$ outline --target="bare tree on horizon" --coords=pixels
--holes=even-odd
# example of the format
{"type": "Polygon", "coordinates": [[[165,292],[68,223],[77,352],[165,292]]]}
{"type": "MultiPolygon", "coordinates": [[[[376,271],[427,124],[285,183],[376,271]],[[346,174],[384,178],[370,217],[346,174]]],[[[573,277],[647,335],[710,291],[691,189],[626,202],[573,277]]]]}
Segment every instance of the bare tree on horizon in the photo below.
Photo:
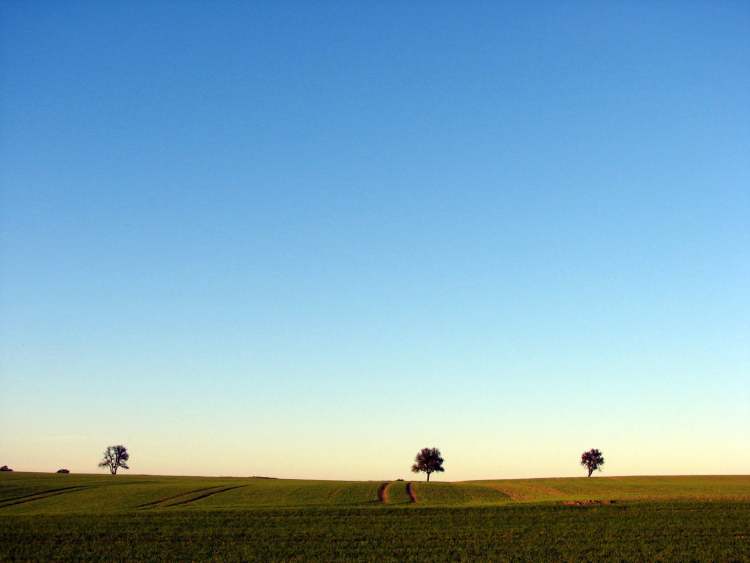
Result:
{"type": "Polygon", "coordinates": [[[128,470],[129,468],[126,462],[129,460],[129,454],[126,447],[122,445],[108,446],[103,455],[103,459],[97,466],[103,468],[108,468],[112,475],[116,475],[118,469],[120,468],[128,470]]]}

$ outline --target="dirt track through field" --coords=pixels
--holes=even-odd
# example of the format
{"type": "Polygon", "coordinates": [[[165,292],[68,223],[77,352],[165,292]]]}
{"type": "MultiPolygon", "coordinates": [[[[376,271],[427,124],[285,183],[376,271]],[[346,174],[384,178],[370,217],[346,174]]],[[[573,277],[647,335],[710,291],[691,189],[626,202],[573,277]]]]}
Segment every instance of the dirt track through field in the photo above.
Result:
{"type": "Polygon", "coordinates": [[[70,487],[65,487],[16,497],[0,501],[0,508],[23,504],[60,495],[74,492],[90,488],[87,486],[74,486],[70,487]]]}
{"type": "Polygon", "coordinates": [[[388,490],[391,483],[389,482],[383,482],[379,487],[377,493],[379,501],[384,504],[388,504],[389,500],[389,492],[388,490]]]}
{"type": "Polygon", "coordinates": [[[411,481],[406,486],[406,491],[412,503],[417,503],[417,497],[414,485],[411,481]]]}

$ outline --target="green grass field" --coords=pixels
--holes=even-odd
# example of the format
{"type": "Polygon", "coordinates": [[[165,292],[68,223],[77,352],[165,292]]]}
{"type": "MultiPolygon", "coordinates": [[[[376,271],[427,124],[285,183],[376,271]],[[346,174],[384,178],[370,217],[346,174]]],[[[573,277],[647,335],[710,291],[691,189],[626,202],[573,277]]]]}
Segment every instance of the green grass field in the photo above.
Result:
{"type": "Polygon", "coordinates": [[[414,483],[416,504],[406,494],[406,482],[390,482],[384,504],[378,498],[379,482],[306,481],[253,478],[223,478],[0,473],[0,560],[109,559],[134,560],[214,559],[285,560],[317,559],[440,560],[603,560],[750,560],[750,476],[660,477],[607,477],[479,481],[455,483],[414,483]]]}

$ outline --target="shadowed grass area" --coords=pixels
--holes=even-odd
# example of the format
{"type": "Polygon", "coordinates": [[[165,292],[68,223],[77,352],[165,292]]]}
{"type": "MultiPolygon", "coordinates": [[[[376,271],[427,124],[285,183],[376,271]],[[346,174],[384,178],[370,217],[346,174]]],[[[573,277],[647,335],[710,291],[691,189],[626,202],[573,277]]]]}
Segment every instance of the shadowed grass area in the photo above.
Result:
{"type": "Polygon", "coordinates": [[[492,560],[520,559],[538,561],[561,560],[700,560],[740,561],[749,558],[750,503],[706,503],[685,502],[673,503],[638,503],[633,505],[572,508],[559,505],[508,504],[496,507],[370,508],[316,508],[260,509],[244,511],[198,511],[176,510],[134,513],[125,518],[116,514],[92,515],[83,514],[0,517],[0,559],[43,560],[97,559],[102,560],[190,560],[221,559],[271,561],[276,560],[348,560],[355,559],[401,561],[492,560]]]}
{"type": "Polygon", "coordinates": [[[33,474],[14,473],[0,479],[0,514],[38,513],[53,514],[80,513],[105,513],[137,510],[149,505],[157,505],[165,500],[192,494],[205,490],[236,485],[238,480],[230,479],[136,476],[83,475],[33,474]],[[36,497],[29,497],[25,503],[5,506],[3,502],[17,494],[31,491],[36,492],[36,497]],[[44,491],[52,491],[62,487],[67,487],[65,494],[44,496],[44,491]]]}
{"type": "Polygon", "coordinates": [[[311,506],[338,506],[378,504],[377,491],[380,482],[353,482],[243,478],[165,477],[119,475],[115,477],[104,475],[55,475],[14,473],[0,478],[0,514],[43,513],[100,513],[139,510],[160,510],[178,506],[183,509],[200,510],[311,506]],[[22,496],[27,502],[12,501],[22,496]]]}
{"type": "Polygon", "coordinates": [[[381,482],[351,482],[259,479],[245,481],[242,488],[223,495],[217,495],[195,504],[192,508],[203,510],[222,509],[240,509],[249,507],[308,506],[380,505],[377,494],[381,482]]]}

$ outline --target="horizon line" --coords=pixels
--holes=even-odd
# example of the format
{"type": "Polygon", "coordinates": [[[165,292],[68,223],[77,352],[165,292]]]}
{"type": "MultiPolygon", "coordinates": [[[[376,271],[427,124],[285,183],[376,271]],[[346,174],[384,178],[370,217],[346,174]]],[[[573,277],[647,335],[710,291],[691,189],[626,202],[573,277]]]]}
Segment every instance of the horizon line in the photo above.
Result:
{"type": "MultiPolygon", "coordinates": [[[[378,482],[415,481],[423,482],[423,479],[337,479],[290,477],[277,477],[266,475],[249,475],[245,476],[231,475],[200,475],[178,474],[134,473],[125,472],[114,475],[104,472],[93,473],[72,471],[69,473],[75,475],[113,477],[121,476],[140,477],[174,477],[216,479],[258,479],[281,480],[311,481],[348,482],[378,482]]],[[[440,483],[461,483],[483,481],[520,481],[558,479],[590,479],[595,477],[601,479],[626,478],[682,477],[750,477],[750,473],[715,473],[711,474],[699,473],[681,473],[677,474],[629,474],[585,476],[553,476],[533,477],[468,479],[451,481],[445,480],[433,481],[440,483]]],[[[2,473],[27,474],[58,475],[57,471],[43,471],[13,470],[2,473]]]]}

